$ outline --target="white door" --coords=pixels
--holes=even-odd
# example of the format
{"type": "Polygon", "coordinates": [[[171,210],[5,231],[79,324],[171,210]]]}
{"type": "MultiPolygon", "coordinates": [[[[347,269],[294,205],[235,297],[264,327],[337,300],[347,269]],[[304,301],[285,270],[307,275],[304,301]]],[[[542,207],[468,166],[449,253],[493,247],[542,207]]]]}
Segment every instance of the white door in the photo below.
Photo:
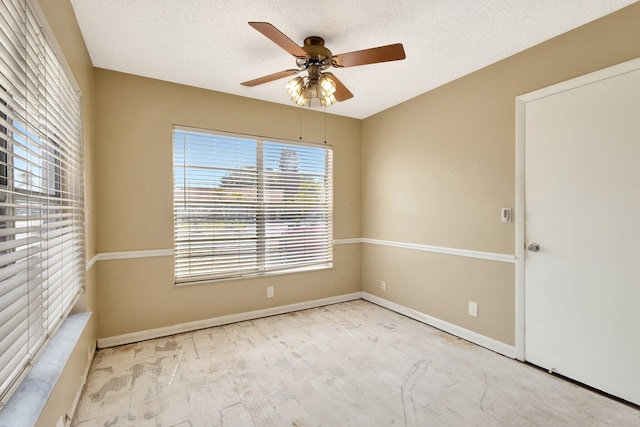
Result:
{"type": "Polygon", "coordinates": [[[524,272],[524,296],[525,358],[530,362],[640,405],[640,69],[640,63],[633,61],[636,70],[605,78],[598,74],[598,81],[587,83],[582,78],[576,87],[562,87],[561,92],[529,100],[524,104],[525,232],[526,245],[538,243],[539,251],[525,251],[524,272]]]}

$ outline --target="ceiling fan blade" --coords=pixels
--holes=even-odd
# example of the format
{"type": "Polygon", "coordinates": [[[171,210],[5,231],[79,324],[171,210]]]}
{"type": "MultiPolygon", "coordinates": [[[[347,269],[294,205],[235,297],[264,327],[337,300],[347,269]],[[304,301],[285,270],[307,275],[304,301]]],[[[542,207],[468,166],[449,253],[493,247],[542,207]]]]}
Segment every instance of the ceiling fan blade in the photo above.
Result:
{"type": "Polygon", "coordinates": [[[296,69],[290,69],[268,75],[255,79],[241,83],[241,85],[251,87],[255,86],[272,81],[291,76],[297,74],[302,70],[296,69]]]}
{"type": "Polygon", "coordinates": [[[307,55],[305,51],[293,41],[271,24],[266,22],[249,22],[249,25],[253,27],[293,56],[298,57],[304,57],[307,55]]]}
{"type": "Polygon", "coordinates": [[[346,87],[336,76],[331,73],[324,73],[330,75],[330,77],[336,84],[336,90],[334,94],[335,97],[338,102],[342,102],[353,97],[353,95],[346,87]]]}
{"type": "Polygon", "coordinates": [[[405,59],[406,57],[402,43],[395,44],[368,49],[340,54],[333,56],[331,61],[333,66],[340,67],[349,67],[369,64],[383,62],[399,60],[405,59]]]}

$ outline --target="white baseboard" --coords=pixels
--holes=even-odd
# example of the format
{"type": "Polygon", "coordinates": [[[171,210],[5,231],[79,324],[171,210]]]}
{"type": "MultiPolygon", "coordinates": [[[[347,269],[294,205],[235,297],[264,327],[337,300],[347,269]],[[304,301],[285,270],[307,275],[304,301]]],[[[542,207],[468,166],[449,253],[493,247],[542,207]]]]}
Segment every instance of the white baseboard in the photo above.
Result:
{"type": "Polygon", "coordinates": [[[511,358],[515,358],[516,354],[515,347],[450,323],[387,300],[362,291],[362,299],[381,306],[441,330],[498,353],[511,358]]]}
{"type": "Polygon", "coordinates": [[[166,336],[244,321],[319,307],[332,304],[360,299],[368,301],[436,328],[508,357],[515,358],[515,347],[509,345],[453,324],[365,292],[358,292],[349,294],[286,305],[242,313],[223,316],[136,332],[98,339],[97,348],[104,348],[133,343],[166,336]]]}
{"type": "Polygon", "coordinates": [[[252,320],[260,318],[314,308],[337,303],[361,299],[361,292],[342,295],[298,303],[241,313],[206,319],[147,330],[98,339],[97,344],[98,348],[104,348],[127,344],[186,332],[238,322],[252,320]]]}

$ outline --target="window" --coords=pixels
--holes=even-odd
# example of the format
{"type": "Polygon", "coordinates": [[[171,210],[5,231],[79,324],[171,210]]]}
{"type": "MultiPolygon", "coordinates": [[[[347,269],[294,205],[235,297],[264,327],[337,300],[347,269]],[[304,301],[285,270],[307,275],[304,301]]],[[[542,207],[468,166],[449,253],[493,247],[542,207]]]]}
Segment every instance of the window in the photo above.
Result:
{"type": "Polygon", "coordinates": [[[176,128],[173,133],[174,153],[174,220],[175,276],[176,283],[250,276],[307,268],[319,268],[332,266],[332,150],[329,146],[295,144],[176,128]]]}
{"type": "Polygon", "coordinates": [[[80,97],[42,31],[32,5],[26,0],[10,0],[0,3],[0,394],[0,404],[5,401],[68,313],[82,289],[85,279],[83,174],[80,120],[80,97]]]}

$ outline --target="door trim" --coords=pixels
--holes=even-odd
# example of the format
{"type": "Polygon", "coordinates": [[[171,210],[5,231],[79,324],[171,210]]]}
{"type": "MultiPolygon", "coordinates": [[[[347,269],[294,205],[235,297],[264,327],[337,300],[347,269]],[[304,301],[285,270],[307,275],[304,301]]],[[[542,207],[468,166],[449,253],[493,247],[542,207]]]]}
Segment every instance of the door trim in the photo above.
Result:
{"type": "Polygon", "coordinates": [[[525,184],[525,125],[526,103],[617,76],[640,70],[640,57],[556,84],[516,97],[516,151],[516,177],[515,250],[516,259],[515,268],[515,354],[517,360],[526,361],[525,334],[526,330],[525,319],[525,223],[526,219],[525,212],[526,203],[525,184]]]}

